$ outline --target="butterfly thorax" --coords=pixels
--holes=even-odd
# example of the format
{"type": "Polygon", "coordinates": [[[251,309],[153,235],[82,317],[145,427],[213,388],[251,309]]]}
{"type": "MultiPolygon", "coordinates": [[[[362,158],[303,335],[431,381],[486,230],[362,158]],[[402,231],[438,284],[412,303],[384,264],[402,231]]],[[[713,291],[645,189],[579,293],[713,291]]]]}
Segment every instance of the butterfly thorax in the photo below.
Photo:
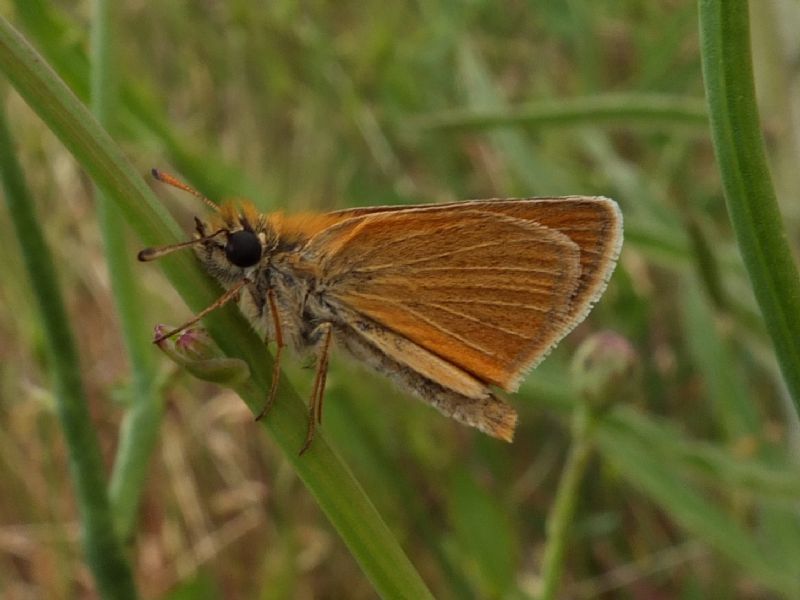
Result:
{"type": "Polygon", "coordinates": [[[258,212],[250,203],[232,204],[222,205],[219,212],[207,221],[196,220],[196,237],[204,240],[195,246],[195,251],[204,269],[225,287],[230,288],[246,278],[248,282],[240,294],[239,307],[257,331],[268,338],[275,339],[275,320],[270,309],[269,294],[273,296],[283,334],[298,350],[307,347],[315,323],[313,304],[317,304],[314,294],[316,275],[313,269],[304,268],[301,258],[302,249],[314,232],[325,227],[324,221],[317,222],[316,216],[287,217],[281,213],[266,214],[258,212]]]}

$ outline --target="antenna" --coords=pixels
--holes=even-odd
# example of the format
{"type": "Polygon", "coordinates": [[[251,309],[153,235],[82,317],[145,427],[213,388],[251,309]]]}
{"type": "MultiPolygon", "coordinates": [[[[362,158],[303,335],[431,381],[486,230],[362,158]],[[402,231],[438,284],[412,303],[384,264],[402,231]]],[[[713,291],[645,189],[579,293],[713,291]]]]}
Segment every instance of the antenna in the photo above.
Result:
{"type": "Polygon", "coordinates": [[[201,243],[213,238],[222,233],[228,232],[224,229],[220,229],[210,235],[194,239],[184,242],[157,247],[149,247],[140,251],[137,256],[138,260],[142,262],[147,262],[155,260],[175,251],[201,243]]]}
{"type": "Polygon", "coordinates": [[[189,193],[198,198],[214,211],[220,214],[220,209],[218,205],[213,202],[205,196],[187,184],[181,181],[172,175],[156,168],[152,168],[151,171],[152,176],[157,180],[166,184],[189,193]]]}

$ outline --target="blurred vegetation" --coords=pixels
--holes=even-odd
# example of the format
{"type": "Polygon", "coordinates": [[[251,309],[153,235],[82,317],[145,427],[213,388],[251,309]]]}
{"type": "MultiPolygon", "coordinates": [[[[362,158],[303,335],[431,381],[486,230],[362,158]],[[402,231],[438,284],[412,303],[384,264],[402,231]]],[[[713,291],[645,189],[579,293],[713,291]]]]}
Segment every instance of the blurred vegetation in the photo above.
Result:
{"type": "MultiPolygon", "coordinates": [[[[324,210],[359,205],[418,203],[483,197],[581,194],[617,198],[625,216],[625,247],[610,287],[589,318],[534,371],[511,400],[521,413],[515,444],[506,445],[453,423],[342,357],[334,357],[325,407],[324,438],[346,462],[435,596],[443,598],[533,598],[541,591],[548,521],[566,465],[579,454],[585,471],[571,495],[573,515],[565,540],[560,594],[569,598],[734,597],[800,596],[800,483],[797,414],[783,381],[731,231],[705,116],[695,1],[686,0],[541,2],[394,3],[238,2],[123,4],[114,9],[108,73],[117,91],[103,121],[144,178],[153,165],[175,172],[212,198],[247,196],[265,210],[324,210]],[[598,341],[623,369],[591,428],[578,426],[590,358],[575,349],[598,341]]],[[[118,478],[110,494],[139,592],[144,597],[372,598],[375,590],[294,471],[296,460],[252,421],[251,411],[230,391],[193,379],[157,355],[139,370],[112,286],[91,181],[45,125],[14,92],[8,92],[4,106],[39,222],[51,251],[80,357],[80,373],[105,464],[118,478]],[[129,422],[144,393],[164,401],[139,424],[154,436],[154,449],[131,459],[144,475],[138,519],[132,516],[119,449],[132,443],[129,422]]],[[[7,242],[0,264],[0,591],[4,597],[92,597],[97,588],[85,560],[65,441],[56,415],[52,357],[8,211],[0,211],[0,233],[7,242]]],[[[800,6],[788,0],[763,0],[752,12],[756,77],[770,163],[790,242],[796,247],[799,229],[798,114],[795,60],[800,6]]],[[[3,12],[85,103],[89,104],[92,3],[3,2],[3,12]]],[[[138,321],[180,323],[191,313],[154,266],[131,264],[138,321]]],[[[157,192],[188,234],[202,205],[161,187],[157,192]]],[[[302,398],[308,395],[313,374],[302,359],[283,362],[302,398]]],[[[143,243],[129,234],[123,241],[131,261],[143,243]]]]}

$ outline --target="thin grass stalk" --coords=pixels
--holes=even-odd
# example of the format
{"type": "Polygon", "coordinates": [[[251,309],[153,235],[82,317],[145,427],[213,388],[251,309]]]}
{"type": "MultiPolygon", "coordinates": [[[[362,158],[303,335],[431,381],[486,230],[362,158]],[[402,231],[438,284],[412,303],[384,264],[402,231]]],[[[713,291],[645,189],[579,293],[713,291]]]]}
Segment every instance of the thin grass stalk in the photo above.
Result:
{"type": "MultiPolygon", "coordinates": [[[[120,439],[109,485],[109,493],[117,529],[121,539],[126,540],[133,535],[139,503],[148,470],[149,460],[157,440],[163,409],[157,390],[153,348],[148,336],[149,328],[144,320],[140,299],[133,273],[131,256],[126,241],[127,233],[124,221],[118,209],[96,185],[95,198],[107,265],[123,343],[130,362],[132,378],[129,408],[124,417],[120,432],[120,439]]],[[[118,100],[115,61],[113,26],[113,2],[109,0],[95,0],[91,34],[91,108],[98,121],[108,129],[112,128],[118,100]]]]}
{"type": "Polygon", "coordinates": [[[420,117],[414,123],[421,128],[444,129],[481,129],[514,126],[557,126],[596,125],[600,123],[624,124],[628,126],[638,124],[652,127],[660,125],[670,126],[681,125],[704,127],[708,119],[707,109],[702,99],[680,96],[630,93],[626,94],[612,94],[545,100],[495,110],[465,109],[445,111],[420,117]]]}
{"type": "Polygon", "coordinates": [[[747,0],[700,0],[699,15],[702,65],[710,118],[712,138],[729,214],[740,251],[785,381],[796,407],[800,408],[800,281],[782,221],[765,154],[755,94],[750,47],[748,4],[747,0]]]}
{"type": "Polygon", "coordinates": [[[49,366],[55,388],[56,411],[62,427],[68,451],[70,471],[81,521],[82,542],[87,561],[101,595],[106,598],[132,599],[137,597],[131,572],[115,533],[106,487],[106,481],[100,448],[85,396],[77,351],[57,279],[53,258],[33,209],[33,204],[18,162],[4,112],[0,110],[0,174],[10,215],[20,246],[41,319],[49,366]]]}
{"type": "Polygon", "coordinates": [[[580,485],[593,452],[593,445],[590,432],[596,417],[587,403],[582,402],[575,407],[572,429],[573,441],[561,477],[553,504],[547,520],[547,538],[542,565],[542,591],[539,600],[552,600],[558,596],[558,590],[562,577],[567,549],[580,491],[580,485]]]}

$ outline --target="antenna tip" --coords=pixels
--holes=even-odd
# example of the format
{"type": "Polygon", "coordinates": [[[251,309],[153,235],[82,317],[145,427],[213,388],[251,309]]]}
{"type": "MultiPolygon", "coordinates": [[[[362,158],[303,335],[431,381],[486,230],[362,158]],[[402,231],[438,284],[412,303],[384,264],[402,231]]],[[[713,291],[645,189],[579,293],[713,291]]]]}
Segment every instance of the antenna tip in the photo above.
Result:
{"type": "Polygon", "coordinates": [[[155,168],[151,168],[151,174],[153,178],[157,180],[162,181],[161,172],[160,170],[154,167],[155,168]]]}
{"type": "Polygon", "coordinates": [[[137,254],[137,259],[141,262],[147,262],[157,257],[155,255],[157,251],[153,248],[146,248],[142,250],[137,254]]]}

